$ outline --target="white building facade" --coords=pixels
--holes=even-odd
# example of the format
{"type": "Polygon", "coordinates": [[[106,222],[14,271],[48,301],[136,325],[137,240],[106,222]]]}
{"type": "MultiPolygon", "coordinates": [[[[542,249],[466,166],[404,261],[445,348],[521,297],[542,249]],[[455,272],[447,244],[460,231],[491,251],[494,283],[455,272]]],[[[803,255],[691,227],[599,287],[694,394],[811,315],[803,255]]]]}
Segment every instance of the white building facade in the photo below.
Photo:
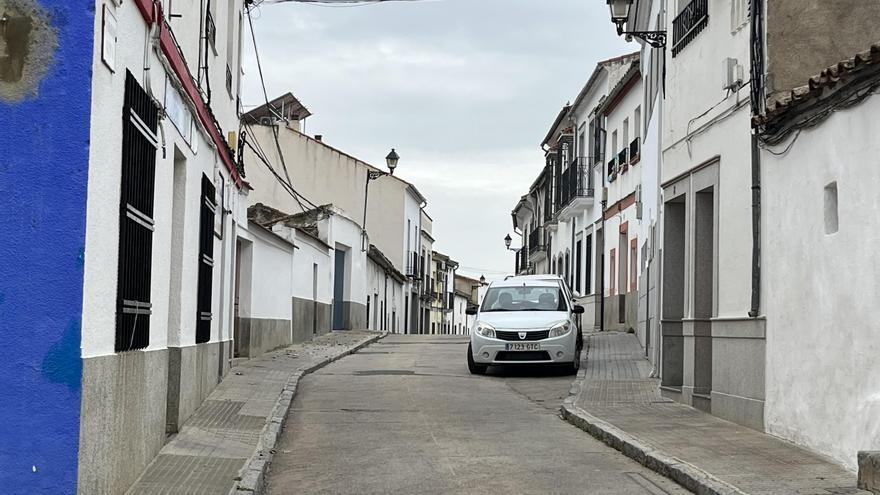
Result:
{"type": "MultiPolygon", "coordinates": [[[[321,136],[311,137],[300,132],[300,121],[311,113],[289,93],[246,114],[241,118],[246,136],[243,156],[248,168],[248,180],[253,188],[248,197],[249,205],[261,203],[291,214],[312,210],[318,205],[331,204],[358,226],[364,221],[364,196],[369,173],[381,171],[371,165],[326,144],[321,136]],[[285,169],[294,180],[296,194],[285,183],[285,169]]],[[[386,329],[403,333],[418,333],[424,323],[422,270],[420,253],[425,249],[423,231],[431,219],[424,212],[427,202],[415,186],[392,175],[385,175],[369,181],[366,211],[366,236],[369,240],[341,244],[334,257],[334,266],[351,267],[351,259],[359,257],[353,250],[370,251],[370,242],[390,262],[396,272],[404,274],[406,279],[402,292],[393,287],[394,297],[384,298],[384,287],[377,293],[377,286],[367,287],[366,281],[350,290],[352,280],[334,281],[334,299],[332,328],[383,328],[376,309],[376,294],[379,294],[378,311],[386,314],[386,329]],[[367,316],[367,297],[371,307],[369,322],[367,316]]],[[[359,273],[335,268],[333,273],[359,273]]]]}
{"type": "Polygon", "coordinates": [[[94,23],[95,38],[93,58],[91,142],[101,144],[90,149],[85,245],[81,352],[83,357],[82,422],[80,433],[78,488],[83,493],[123,493],[163,446],[166,434],[175,432],[225,375],[231,361],[234,319],[233,298],[236,229],[246,227],[247,219],[241,215],[243,184],[233,151],[238,125],[238,97],[240,86],[240,53],[243,1],[214,2],[210,10],[196,2],[176,4],[173,18],[162,2],[98,2],[94,23]],[[208,45],[203,42],[203,27],[207,21],[218,26],[208,45]],[[111,39],[105,30],[110,22],[123,35],[111,39]]]}

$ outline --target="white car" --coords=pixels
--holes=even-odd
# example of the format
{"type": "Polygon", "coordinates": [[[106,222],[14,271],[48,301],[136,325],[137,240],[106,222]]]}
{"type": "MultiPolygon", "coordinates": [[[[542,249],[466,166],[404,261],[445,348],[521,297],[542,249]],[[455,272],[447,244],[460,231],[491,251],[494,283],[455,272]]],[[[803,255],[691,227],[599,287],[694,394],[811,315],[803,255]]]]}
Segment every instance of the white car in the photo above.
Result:
{"type": "Polygon", "coordinates": [[[563,365],[570,373],[576,373],[580,365],[580,358],[583,342],[577,315],[584,313],[584,308],[573,303],[571,294],[563,280],[554,276],[533,277],[513,277],[501,282],[494,282],[488,287],[481,306],[468,308],[467,314],[476,316],[471,335],[467,356],[469,369],[472,374],[483,374],[489,366],[532,364],[563,365]]]}

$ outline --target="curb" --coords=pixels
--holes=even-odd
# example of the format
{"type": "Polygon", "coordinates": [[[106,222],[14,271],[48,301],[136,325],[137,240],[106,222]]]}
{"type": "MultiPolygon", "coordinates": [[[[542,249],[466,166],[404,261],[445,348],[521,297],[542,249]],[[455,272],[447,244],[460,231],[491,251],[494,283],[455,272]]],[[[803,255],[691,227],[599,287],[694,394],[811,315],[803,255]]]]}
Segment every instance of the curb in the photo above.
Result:
{"type": "MultiPolygon", "coordinates": [[[[581,384],[586,378],[586,372],[582,367],[570,389],[570,394],[561,407],[561,414],[563,419],[644,466],[676,482],[685,488],[699,495],[748,495],[736,487],[693,465],[655,448],[611,424],[589,413],[574,404],[580,393],[581,384]]],[[[589,352],[589,341],[586,346],[589,352]]]]}
{"type": "Polygon", "coordinates": [[[229,495],[261,495],[265,493],[267,472],[275,453],[275,446],[283,430],[288,412],[297,391],[299,381],[303,377],[349,355],[353,354],[367,346],[387,336],[389,332],[383,332],[347,350],[318,362],[306,368],[300,369],[292,373],[278,398],[271,414],[267,419],[254,453],[247,461],[240,471],[234,487],[229,491],[229,495]]]}

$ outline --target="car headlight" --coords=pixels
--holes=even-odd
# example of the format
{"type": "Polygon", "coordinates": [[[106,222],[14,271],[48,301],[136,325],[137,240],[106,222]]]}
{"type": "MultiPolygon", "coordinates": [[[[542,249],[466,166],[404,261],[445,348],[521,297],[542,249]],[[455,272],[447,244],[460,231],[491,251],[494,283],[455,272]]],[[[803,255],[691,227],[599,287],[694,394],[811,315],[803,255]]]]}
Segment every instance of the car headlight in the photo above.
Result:
{"type": "Polygon", "coordinates": [[[551,328],[549,333],[549,337],[559,337],[563,336],[567,334],[571,331],[571,324],[568,320],[555,325],[551,328]]]}
{"type": "Polygon", "coordinates": [[[489,338],[496,338],[495,332],[495,328],[487,323],[479,322],[475,328],[475,332],[479,335],[489,338]]]}

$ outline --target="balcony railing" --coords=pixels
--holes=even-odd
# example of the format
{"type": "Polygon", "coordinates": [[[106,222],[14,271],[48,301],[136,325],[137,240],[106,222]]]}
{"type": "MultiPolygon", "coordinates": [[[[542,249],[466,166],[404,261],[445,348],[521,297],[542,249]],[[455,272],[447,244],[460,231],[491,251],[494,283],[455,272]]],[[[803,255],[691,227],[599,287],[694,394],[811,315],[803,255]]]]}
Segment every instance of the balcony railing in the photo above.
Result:
{"type": "Polygon", "coordinates": [[[593,175],[588,164],[589,161],[587,157],[580,157],[575,159],[563,174],[562,182],[561,204],[563,208],[577,198],[594,197],[593,175]]]}
{"type": "Polygon", "coordinates": [[[673,35],[672,56],[674,57],[698,35],[708,25],[708,0],[692,0],[673,21],[673,35]]]}
{"type": "Polygon", "coordinates": [[[545,250],[544,241],[544,232],[542,227],[538,227],[531,232],[529,236],[528,251],[529,255],[541,251],[545,250]]]}
{"type": "Polygon", "coordinates": [[[624,148],[617,156],[617,165],[620,173],[623,173],[627,171],[629,162],[628,152],[628,148],[624,148]]]}
{"type": "Polygon", "coordinates": [[[407,257],[406,277],[415,278],[415,279],[419,278],[419,274],[420,258],[417,252],[409,251],[407,257]]]}
{"type": "Polygon", "coordinates": [[[640,157],[640,138],[637,137],[630,145],[629,150],[630,162],[633,163],[637,161],[640,157]]]}

